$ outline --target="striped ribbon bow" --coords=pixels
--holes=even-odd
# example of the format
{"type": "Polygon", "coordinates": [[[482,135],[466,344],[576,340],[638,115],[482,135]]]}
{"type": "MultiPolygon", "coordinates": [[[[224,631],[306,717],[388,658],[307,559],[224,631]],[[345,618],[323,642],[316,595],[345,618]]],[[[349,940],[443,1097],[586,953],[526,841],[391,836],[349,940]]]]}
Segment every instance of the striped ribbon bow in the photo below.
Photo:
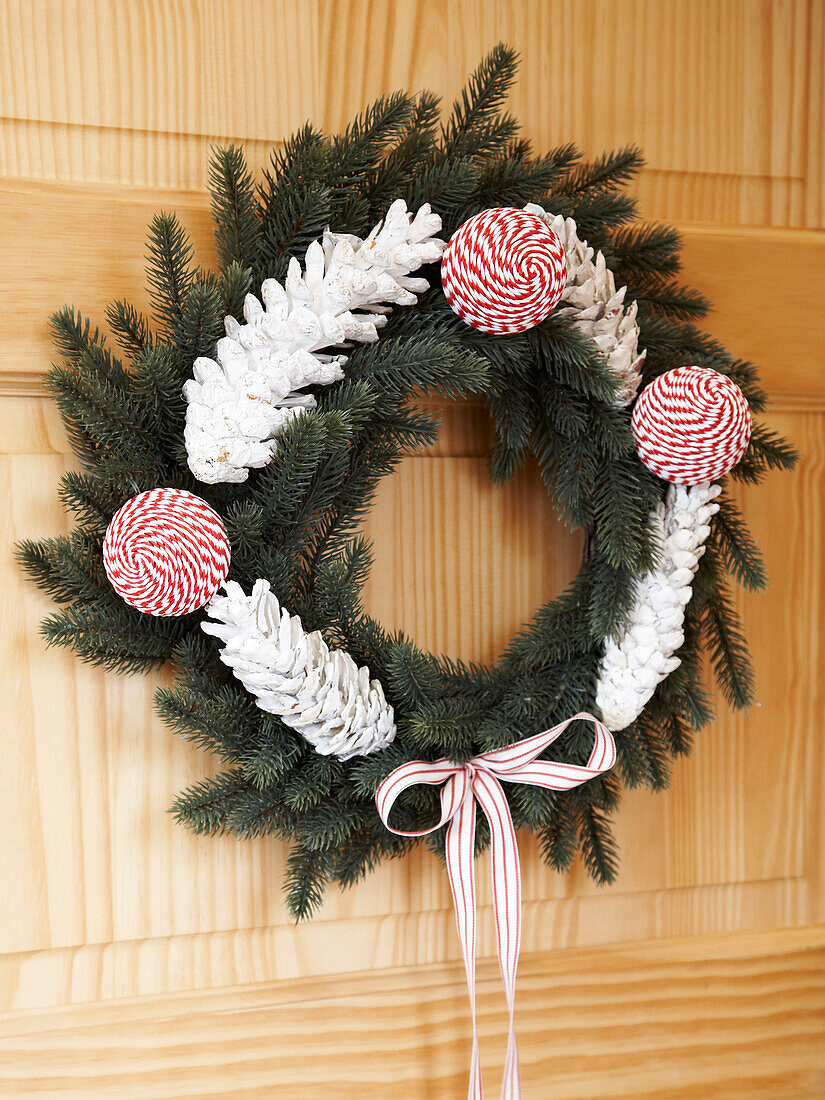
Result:
{"type": "Polygon", "coordinates": [[[477,801],[490,824],[493,902],[496,926],[499,962],[509,1010],[509,1039],[501,1094],[502,1100],[518,1100],[521,1096],[517,1047],[514,1025],[514,1000],[521,931],[521,889],[519,860],[514,826],[501,780],[560,790],[569,790],[612,768],[616,759],[615,743],[606,726],[588,713],[580,712],[557,726],[504,748],[483,753],[460,765],[445,758],[432,762],[412,761],[398,767],[383,781],[376,794],[377,810],[386,828],[400,836],[425,836],[449,822],[446,837],[446,860],[467,977],[472,1016],[473,1043],[468,1100],[483,1100],[476,1017],[475,982],[476,901],[474,867],[474,843],[477,801]],[[433,827],[411,833],[392,828],[388,819],[396,799],[406,790],[419,784],[444,785],[441,791],[441,819],[433,827]],[[593,722],[596,740],[587,764],[583,766],[535,759],[577,718],[593,722]]]}

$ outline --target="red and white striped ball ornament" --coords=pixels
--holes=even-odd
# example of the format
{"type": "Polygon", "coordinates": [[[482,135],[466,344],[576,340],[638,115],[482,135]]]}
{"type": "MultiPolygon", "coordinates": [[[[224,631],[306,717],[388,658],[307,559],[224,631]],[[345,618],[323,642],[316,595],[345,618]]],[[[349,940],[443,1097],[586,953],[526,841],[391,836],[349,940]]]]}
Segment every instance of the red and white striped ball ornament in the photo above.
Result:
{"type": "Polygon", "coordinates": [[[103,557],[106,573],[115,590],[128,604],[147,614],[158,616],[181,616],[201,608],[211,600],[227,576],[230,560],[230,547],[221,518],[205,501],[187,491],[171,488],[156,488],[136,495],[120,508],[109,523],[103,543],[103,557]]]}
{"type": "Polygon", "coordinates": [[[642,391],[633,410],[631,423],[637,452],[642,462],[654,473],[665,481],[682,485],[691,485],[716,480],[736,466],[746,450],[752,432],[752,418],[747,401],[739,387],[730,378],[711,369],[697,366],[687,366],[670,370],[656,379],[642,391]]]}
{"type": "Polygon", "coordinates": [[[462,224],[449,241],[442,260],[441,276],[445,297],[457,315],[474,328],[492,334],[509,334],[522,332],[536,326],[549,315],[561,297],[567,278],[567,267],[564,248],[557,234],[538,216],[522,210],[503,208],[493,208],[478,213],[462,224]]]}

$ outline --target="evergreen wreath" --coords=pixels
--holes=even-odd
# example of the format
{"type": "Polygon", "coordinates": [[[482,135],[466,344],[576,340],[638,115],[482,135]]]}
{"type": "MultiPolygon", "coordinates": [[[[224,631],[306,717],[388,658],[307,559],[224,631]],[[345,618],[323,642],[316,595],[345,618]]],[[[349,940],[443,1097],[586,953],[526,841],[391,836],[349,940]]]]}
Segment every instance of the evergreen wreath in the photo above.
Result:
{"type": "MultiPolygon", "coordinates": [[[[516,72],[516,54],[501,44],[483,61],[442,126],[437,96],[385,95],[332,138],[307,125],[278,149],[257,184],[239,147],[214,150],[209,175],[219,271],[198,268],[188,236],[174,214],[158,214],[149,229],[148,278],[155,320],[118,300],[106,318],[123,351],[118,356],[101,332],[69,306],[51,319],[63,361],[47,378],[81,469],[63,476],[59,495],[78,523],[68,536],[21,544],[18,555],[29,576],[65,608],[42,623],[46,639],[114,672],[146,672],[171,661],[178,679],[157,691],[157,708],[174,732],[220,758],[224,769],[180,794],[173,807],[177,820],[197,832],[280,837],[290,841],[285,894],[296,919],[312,913],[329,881],[349,887],[384,858],[401,856],[417,841],[391,833],[376,814],[375,791],[393,769],[415,758],[464,760],[518,741],[579,711],[596,709],[616,734],[618,767],[569,792],[514,785],[506,791],[514,824],[535,834],[548,865],[565,872],[580,849],[588,871],[602,883],[615,879],[618,854],[608,825],[623,786],[667,787],[672,758],[689,753],[692,735],[712,717],[699,654],[707,649],[721,691],[731,705],[745,708],[753,699],[753,674],[728,581],[761,590],[767,582],[760,554],[729,494],[712,484],[669,486],[638,459],[629,411],[640,373],[645,388],[674,368],[698,367],[734,381],[755,414],[767,405],[755,370],[694,326],[710,306],[702,295],[677,283],[680,238],[672,228],[641,223],[625,187],[643,161],[632,146],[585,164],[572,144],[536,155],[502,105],[516,72]],[[358,531],[379,483],[406,454],[434,442],[438,423],[414,401],[432,395],[483,395],[496,429],[489,474],[503,483],[533,455],[562,518],[584,535],[583,565],[571,587],[538,611],[490,668],[425,653],[403,634],[388,634],[362,607],[359,594],[370,567],[370,547],[358,531]],[[283,359],[284,393],[271,380],[262,405],[268,418],[236,464],[234,481],[196,478],[190,469],[193,439],[214,437],[208,396],[237,379],[231,363],[212,360],[227,317],[247,316],[226,339],[253,355],[262,306],[253,292],[275,311],[338,261],[355,271],[359,252],[398,223],[419,253],[404,267],[390,247],[395,290],[337,328],[334,309],[310,360],[283,359]],[[445,299],[430,241],[428,203],[440,217],[445,239],[481,210],[528,207],[557,233],[581,279],[570,284],[557,309],[526,331],[494,336],[466,324],[445,299]],[[178,617],[142,613],[119,597],[108,580],[103,554],[112,519],[126,501],[162,486],[204,499],[222,523],[232,549],[227,590],[202,611],[178,617]],[[340,745],[330,715],[347,710],[349,725],[340,745]],[[315,351],[346,342],[347,358],[315,351]],[[293,718],[295,699],[319,701],[293,718]],[[380,338],[358,327],[385,323],[380,338]],[[423,278],[407,279],[419,261],[423,278]]],[[[757,422],[733,477],[751,483],[796,463],[794,448],[757,422]]],[[[404,794],[395,813],[401,829],[424,829],[437,819],[438,791],[419,787],[404,794]]],[[[575,720],[547,756],[583,765],[593,742],[588,726],[575,720]]],[[[476,847],[490,839],[481,819],[476,847]]],[[[425,841],[440,853],[440,831],[425,841]]]]}

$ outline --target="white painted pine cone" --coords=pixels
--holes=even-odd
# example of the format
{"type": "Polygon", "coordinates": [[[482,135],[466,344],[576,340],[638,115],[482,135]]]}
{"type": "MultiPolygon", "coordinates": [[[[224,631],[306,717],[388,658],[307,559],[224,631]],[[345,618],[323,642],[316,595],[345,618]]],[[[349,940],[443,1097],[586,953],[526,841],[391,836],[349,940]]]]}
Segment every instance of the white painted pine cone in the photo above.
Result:
{"type": "Polygon", "coordinates": [[[395,738],[394,709],[387,703],[381,682],[370,679],[368,667],[359,668],[347,652],[328,648],[319,632],[306,633],[299,618],[281,608],[267,581],[258,579],[248,597],[237,582],[226,582],[225,594],[214,598],[206,611],[214,622],[204,621],[202,630],[223,642],[221,659],[254,697],[261,709],[276,715],[305,738],[321,755],[335,755],[343,760],[381,750],[395,738]]]}
{"type": "Polygon", "coordinates": [[[342,379],[346,357],[325,351],[352,342],[374,342],[392,304],[411,305],[428,286],[426,279],[409,277],[411,272],[440,258],[446,244],[435,236],[441,229],[441,220],[425,203],[413,218],[400,198],[392,203],[384,219],[365,239],[326,231],[322,242],[314,241],[307,250],[304,269],[293,256],[283,286],[273,279],[263,281],[260,300],[250,293],[244,302],[244,325],[232,317],[225,318],[227,336],[218,341],[215,359],[202,357],[195,360],[192,379],[186,382],[183,392],[188,404],[184,437],[191,471],[200,480],[208,483],[245,481],[250,468],[267,465],[275,452],[277,436],[291,419],[316,404],[313,396],[302,391],[310,385],[327,385],[342,379]]]}
{"type": "Polygon", "coordinates": [[[608,728],[615,732],[625,728],[637,718],[650,699],[657,685],[681,664],[675,653],[683,644],[684,610],[692,595],[691,583],[710,532],[710,519],[720,509],[715,500],[721,490],[719,485],[705,483],[692,486],[670,485],[665,502],[651,514],[650,520],[661,546],[661,558],[656,568],[638,580],[634,604],[627,629],[619,640],[608,639],[600,669],[595,701],[608,728]]]}
{"type": "Polygon", "coordinates": [[[641,379],[641,367],[646,353],[638,349],[639,331],[636,302],[624,307],[626,287],[616,289],[614,278],[601,252],[596,252],[577,236],[575,220],[552,215],[536,204],[525,205],[525,210],[542,218],[559,237],[565,250],[567,265],[567,281],[555,313],[569,312],[575,324],[595,345],[609,367],[622,382],[616,401],[617,406],[626,406],[635,398],[641,379]]]}

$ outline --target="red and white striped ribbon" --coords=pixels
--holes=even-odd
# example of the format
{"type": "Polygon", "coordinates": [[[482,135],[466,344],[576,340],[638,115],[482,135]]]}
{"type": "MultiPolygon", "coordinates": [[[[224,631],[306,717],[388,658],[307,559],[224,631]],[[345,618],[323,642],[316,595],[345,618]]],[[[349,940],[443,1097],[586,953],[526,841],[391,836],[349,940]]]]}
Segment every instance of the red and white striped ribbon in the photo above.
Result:
{"type": "Polygon", "coordinates": [[[521,1094],[514,1017],[515,986],[521,935],[521,889],[519,860],[514,826],[501,780],[567,791],[610,769],[616,761],[616,745],[606,726],[588,713],[580,712],[557,726],[512,745],[475,756],[462,765],[445,758],[432,762],[414,760],[395,769],[379,787],[376,797],[377,810],[386,828],[399,835],[414,837],[429,834],[449,822],[446,837],[447,866],[466,971],[472,1016],[473,1041],[468,1100],[483,1100],[476,1017],[475,986],[476,905],[474,863],[476,800],[487,818],[491,833],[492,891],[499,962],[509,1010],[509,1037],[501,1094],[502,1100],[519,1100],[521,1094]],[[441,791],[441,819],[431,828],[410,833],[389,825],[389,816],[396,799],[406,790],[419,784],[444,785],[441,791]],[[580,719],[594,723],[595,743],[587,764],[583,766],[536,759],[574,721],[580,719]]]}

